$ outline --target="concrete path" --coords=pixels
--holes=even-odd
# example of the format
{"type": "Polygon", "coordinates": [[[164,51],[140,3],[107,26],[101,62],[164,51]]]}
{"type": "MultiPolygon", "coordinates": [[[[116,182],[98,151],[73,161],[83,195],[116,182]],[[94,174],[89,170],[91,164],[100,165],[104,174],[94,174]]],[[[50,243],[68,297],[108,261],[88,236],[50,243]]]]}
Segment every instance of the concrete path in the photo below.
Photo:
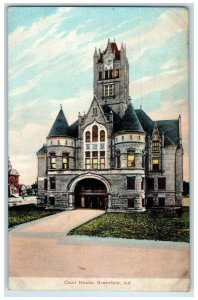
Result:
{"type": "MultiPolygon", "coordinates": [[[[78,283],[72,284],[64,284],[65,280],[76,281],[75,278],[82,278],[86,279],[101,278],[133,279],[133,285],[130,286],[130,290],[137,290],[140,286],[135,285],[135,280],[144,287],[150,290],[164,290],[160,286],[165,279],[166,281],[166,290],[187,290],[189,283],[189,244],[181,243],[138,241],[122,239],[112,239],[66,236],[66,233],[73,228],[105,212],[97,210],[81,210],[67,211],[19,226],[9,232],[9,265],[10,289],[57,289],[71,289],[86,288],[90,289],[90,285],[81,287],[78,283]],[[152,288],[153,280],[160,281],[152,288]],[[62,285],[58,284],[57,280],[61,280],[62,285]],[[146,283],[144,279],[152,281],[146,283]],[[46,282],[43,282],[44,279],[50,279],[46,282]],[[56,286],[52,283],[56,282],[56,286]]],[[[118,290],[122,290],[123,288],[118,283],[118,290]]]]}

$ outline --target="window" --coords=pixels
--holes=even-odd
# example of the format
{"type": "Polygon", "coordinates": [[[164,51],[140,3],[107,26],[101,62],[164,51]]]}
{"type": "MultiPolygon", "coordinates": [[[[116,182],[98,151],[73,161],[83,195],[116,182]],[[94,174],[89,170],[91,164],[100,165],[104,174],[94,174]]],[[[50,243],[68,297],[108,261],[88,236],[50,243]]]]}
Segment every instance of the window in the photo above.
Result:
{"type": "Polygon", "coordinates": [[[55,197],[54,196],[50,196],[49,199],[50,205],[55,205],[55,197]]]}
{"type": "Polygon", "coordinates": [[[105,151],[100,151],[100,157],[105,157],[105,151]]]}
{"type": "Polygon", "coordinates": [[[144,190],[144,181],[145,181],[144,177],[142,177],[141,186],[141,190],[144,190]]]}
{"type": "Polygon", "coordinates": [[[85,161],[85,169],[90,169],[91,167],[91,162],[90,158],[86,158],[85,161]]]}
{"type": "Polygon", "coordinates": [[[159,151],[159,141],[153,141],[152,144],[152,148],[153,152],[155,152],[159,151]]]}
{"type": "Polygon", "coordinates": [[[65,140],[65,145],[67,145],[67,140],[65,140]]]}
{"type": "Polygon", "coordinates": [[[92,165],[93,169],[97,169],[98,167],[98,158],[93,158],[92,161],[92,165]]]}
{"type": "Polygon", "coordinates": [[[93,151],[92,153],[92,157],[98,157],[98,151],[93,151]]]}
{"type": "Polygon", "coordinates": [[[132,135],[130,135],[130,140],[132,140],[132,135]]]}
{"type": "Polygon", "coordinates": [[[142,156],[142,168],[145,168],[145,158],[146,157],[142,156]]]}
{"type": "Polygon", "coordinates": [[[117,162],[117,168],[120,168],[121,166],[121,161],[120,156],[119,154],[116,158],[117,162]]]}
{"type": "Polygon", "coordinates": [[[158,189],[161,190],[166,189],[166,178],[158,178],[158,189]]]}
{"type": "Polygon", "coordinates": [[[62,158],[62,168],[64,169],[68,169],[69,167],[69,154],[67,153],[63,153],[62,158]]]}
{"type": "Polygon", "coordinates": [[[56,189],[56,184],[55,177],[50,177],[50,188],[51,190],[56,189]]]}
{"type": "Polygon", "coordinates": [[[104,86],[104,90],[103,94],[105,97],[114,96],[114,85],[112,84],[110,85],[106,85],[104,86]]]}
{"type": "Polygon", "coordinates": [[[165,206],[165,198],[161,198],[161,197],[157,200],[159,200],[158,204],[160,205],[158,206],[165,206]]]}
{"type": "Polygon", "coordinates": [[[105,158],[100,158],[100,169],[104,169],[105,167],[105,158]]]}
{"type": "Polygon", "coordinates": [[[98,126],[96,125],[94,125],[92,129],[92,141],[94,142],[98,141],[98,126]]]}
{"type": "Polygon", "coordinates": [[[52,169],[56,169],[56,160],[55,153],[51,153],[50,156],[50,168],[52,169]]]}
{"type": "Polygon", "coordinates": [[[145,207],[145,199],[143,197],[142,202],[142,207],[145,207]]]}
{"type": "Polygon", "coordinates": [[[153,198],[152,197],[148,197],[147,200],[147,205],[148,207],[152,207],[153,205],[153,198]]]}
{"type": "Polygon", "coordinates": [[[150,190],[154,190],[154,178],[147,178],[146,181],[147,189],[150,190]]]}
{"type": "Polygon", "coordinates": [[[156,158],[152,159],[153,172],[154,171],[160,170],[159,169],[159,159],[157,158],[156,158]]]}
{"type": "Polygon", "coordinates": [[[99,71],[99,80],[103,79],[102,78],[102,73],[103,72],[99,71]]]}
{"type": "Polygon", "coordinates": [[[85,135],[86,139],[85,137],[86,141],[86,142],[90,142],[90,131],[87,131],[85,135]]]}
{"type": "Polygon", "coordinates": [[[57,144],[60,145],[60,140],[57,140],[57,144]]]}
{"type": "Polygon", "coordinates": [[[105,132],[106,131],[102,130],[100,132],[100,141],[105,141],[105,132]]]}
{"type": "Polygon", "coordinates": [[[135,203],[134,198],[129,198],[128,201],[128,208],[134,208],[134,201],[135,203]]]}
{"type": "Polygon", "coordinates": [[[105,79],[108,79],[108,70],[105,70],[105,79]]]}
{"type": "Polygon", "coordinates": [[[124,141],[124,136],[122,136],[122,141],[124,141]]]}
{"type": "Polygon", "coordinates": [[[48,186],[48,180],[46,179],[44,179],[44,190],[47,190],[48,186]]]}
{"type": "Polygon", "coordinates": [[[127,189],[130,189],[135,190],[135,176],[131,177],[127,177],[127,189]]]}
{"type": "Polygon", "coordinates": [[[135,167],[135,155],[134,151],[128,151],[127,154],[127,166],[130,167],[135,167]]]}
{"type": "Polygon", "coordinates": [[[93,108],[93,114],[96,115],[97,115],[97,108],[93,108]]]}
{"type": "Polygon", "coordinates": [[[85,153],[85,157],[90,157],[90,151],[86,151],[85,153]]]}

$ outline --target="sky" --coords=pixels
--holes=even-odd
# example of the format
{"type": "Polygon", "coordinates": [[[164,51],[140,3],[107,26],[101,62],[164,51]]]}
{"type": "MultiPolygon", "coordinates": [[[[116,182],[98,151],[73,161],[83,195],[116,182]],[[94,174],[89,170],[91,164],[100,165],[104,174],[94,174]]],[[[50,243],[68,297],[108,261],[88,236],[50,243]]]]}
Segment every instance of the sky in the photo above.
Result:
{"type": "Polygon", "coordinates": [[[108,38],[112,41],[116,41],[119,48],[122,42],[125,44],[129,63],[129,88],[133,106],[138,109],[141,105],[144,111],[154,120],[177,119],[180,113],[182,119],[182,132],[184,152],[184,180],[189,180],[189,136],[188,111],[188,12],[185,8],[162,7],[10,7],[7,12],[8,18],[8,144],[9,155],[13,168],[17,169],[20,174],[20,183],[31,184],[37,180],[37,160],[36,153],[46,141],[46,138],[59,111],[61,104],[70,125],[77,119],[78,113],[86,113],[93,98],[93,56],[95,47],[105,50],[108,38]]]}

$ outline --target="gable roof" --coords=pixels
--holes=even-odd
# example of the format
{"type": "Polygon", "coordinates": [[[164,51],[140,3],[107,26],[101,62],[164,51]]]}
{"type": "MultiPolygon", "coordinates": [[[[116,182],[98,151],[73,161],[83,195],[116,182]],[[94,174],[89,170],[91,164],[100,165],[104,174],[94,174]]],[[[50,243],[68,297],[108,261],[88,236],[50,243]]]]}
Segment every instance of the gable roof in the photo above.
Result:
{"type": "Polygon", "coordinates": [[[143,129],[141,124],[138,118],[131,102],[132,101],[129,101],[128,106],[123,117],[121,122],[121,126],[120,131],[133,131],[144,132],[144,129],[143,129]]]}
{"type": "Polygon", "coordinates": [[[137,109],[136,112],[137,115],[140,122],[141,122],[142,126],[147,133],[151,136],[152,135],[154,123],[156,122],[157,125],[159,129],[160,133],[164,133],[164,142],[165,146],[172,145],[179,145],[179,124],[178,120],[159,120],[154,122],[153,120],[151,120],[149,116],[141,109],[137,109]]]}
{"type": "Polygon", "coordinates": [[[48,135],[48,137],[55,136],[67,136],[69,133],[69,126],[63,111],[61,107],[56,119],[48,135]]]}

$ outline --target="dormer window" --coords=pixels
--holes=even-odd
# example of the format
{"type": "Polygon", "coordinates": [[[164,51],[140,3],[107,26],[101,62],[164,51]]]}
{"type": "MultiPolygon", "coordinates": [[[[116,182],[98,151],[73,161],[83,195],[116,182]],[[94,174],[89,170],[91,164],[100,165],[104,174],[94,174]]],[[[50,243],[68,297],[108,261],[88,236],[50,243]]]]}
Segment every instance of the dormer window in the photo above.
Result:
{"type": "Polygon", "coordinates": [[[159,145],[159,141],[156,140],[152,142],[152,148],[153,152],[158,152],[160,150],[159,145]]]}

